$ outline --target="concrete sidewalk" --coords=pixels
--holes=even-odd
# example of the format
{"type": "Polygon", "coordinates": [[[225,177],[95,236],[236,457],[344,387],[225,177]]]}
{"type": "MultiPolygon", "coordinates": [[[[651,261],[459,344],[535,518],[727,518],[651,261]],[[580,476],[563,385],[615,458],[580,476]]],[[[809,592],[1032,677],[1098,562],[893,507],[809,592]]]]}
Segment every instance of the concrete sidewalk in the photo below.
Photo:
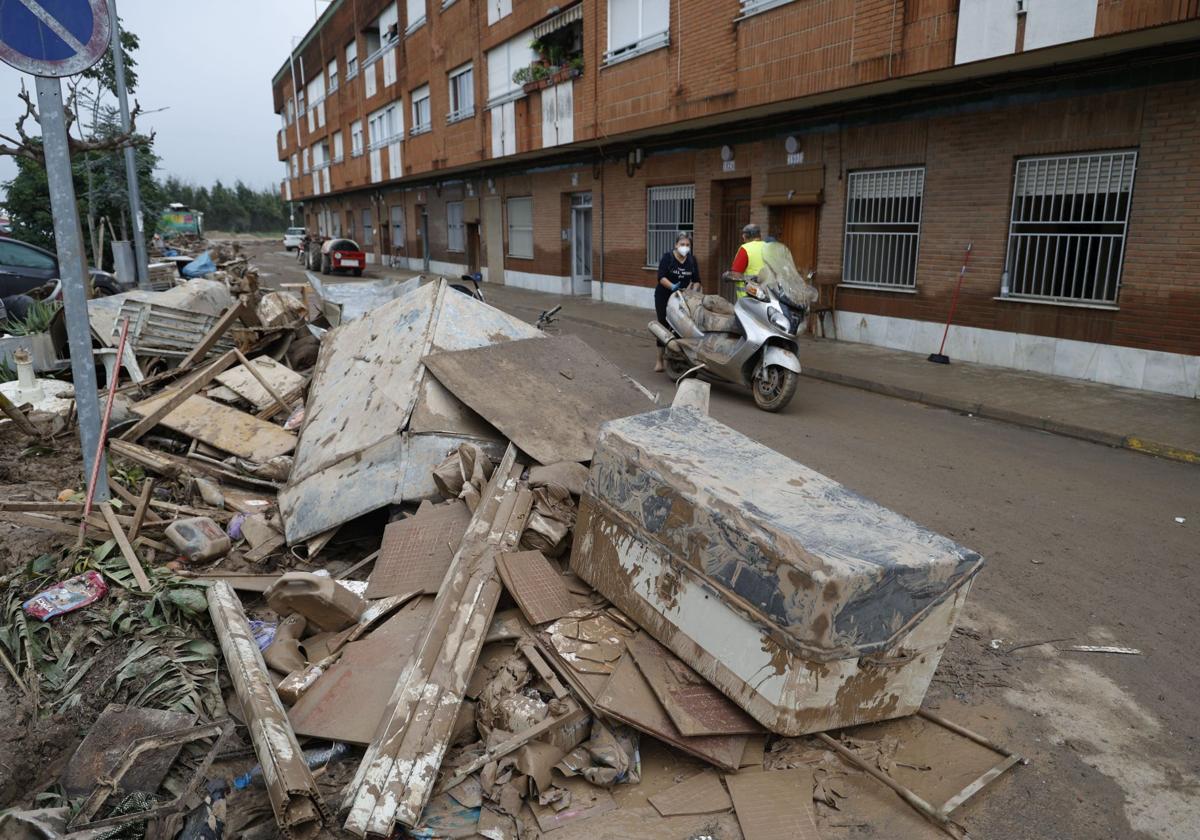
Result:
{"type": "MultiPolygon", "coordinates": [[[[925,356],[863,344],[805,338],[800,349],[802,369],[806,376],[961,412],[1181,461],[1200,464],[1200,400],[978,364],[952,362],[948,367],[927,362],[925,356]]],[[[488,302],[530,320],[543,310],[562,304],[559,318],[650,340],[646,325],[653,317],[653,311],[577,297],[563,297],[504,286],[485,286],[488,302]]]]}

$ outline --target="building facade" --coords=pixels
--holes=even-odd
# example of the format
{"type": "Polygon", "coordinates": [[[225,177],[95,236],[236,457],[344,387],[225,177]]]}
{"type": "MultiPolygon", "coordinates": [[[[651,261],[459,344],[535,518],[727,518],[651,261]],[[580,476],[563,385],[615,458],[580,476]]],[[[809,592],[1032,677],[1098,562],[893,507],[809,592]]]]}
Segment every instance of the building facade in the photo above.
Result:
{"type": "Polygon", "coordinates": [[[971,253],[946,353],[957,358],[1196,397],[1200,385],[1200,0],[588,0],[569,5],[538,0],[334,0],[274,76],[284,197],[301,203],[309,229],[356,239],[374,262],[454,275],[477,269],[490,282],[651,307],[657,262],[679,230],[691,231],[706,290],[717,292],[748,221],[788,244],[798,265],[837,280],[837,338],[926,353],[936,350],[968,245],[971,253]]]}

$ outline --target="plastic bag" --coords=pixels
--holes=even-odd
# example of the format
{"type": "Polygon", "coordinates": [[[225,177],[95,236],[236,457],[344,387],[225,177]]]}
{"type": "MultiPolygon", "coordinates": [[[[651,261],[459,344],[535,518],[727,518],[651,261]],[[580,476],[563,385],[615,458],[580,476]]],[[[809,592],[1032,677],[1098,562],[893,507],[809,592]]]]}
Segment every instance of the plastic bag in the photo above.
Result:
{"type": "Polygon", "coordinates": [[[205,251],[202,255],[186,265],[180,270],[184,278],[191,279],[205,277],[213,273],[217,270],[209,252],[205,251]]]}
{"type": "Polygon", "coordinates": [[[22,605],[24,611],[29,615],[44,621],[56,616],[79,609],[95,602],[107,594],[109,588],[99,573],[93,570],[64,581],[34,596],[22,605]]]}

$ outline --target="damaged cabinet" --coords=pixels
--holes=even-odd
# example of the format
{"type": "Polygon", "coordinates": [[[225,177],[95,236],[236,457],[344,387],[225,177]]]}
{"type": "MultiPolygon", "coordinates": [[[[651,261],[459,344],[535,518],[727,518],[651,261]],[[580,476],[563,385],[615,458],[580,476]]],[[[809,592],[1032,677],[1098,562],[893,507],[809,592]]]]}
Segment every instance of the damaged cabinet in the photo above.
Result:
{"type": "Polygon", "coordinates": [[[602,429],[581,505],[571,560],[573,570],[769,730],[792,736],[913,714],[919,708],[982,558],[976,553],[926,529],[712,419],[679,409],[668,409],[609,422],[602,429]]]}

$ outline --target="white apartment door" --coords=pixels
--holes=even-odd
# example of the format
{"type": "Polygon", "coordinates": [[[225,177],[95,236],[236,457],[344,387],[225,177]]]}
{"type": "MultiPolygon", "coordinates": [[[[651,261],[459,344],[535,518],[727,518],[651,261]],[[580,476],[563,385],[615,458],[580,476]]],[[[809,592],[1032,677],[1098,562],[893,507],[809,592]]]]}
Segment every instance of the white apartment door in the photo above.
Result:
{"type": "Polygon", "coordinates": [[[483,222],[486,251],[487,283],[504,284],[504,236],[502,202],[500,196],[486,196],[482,200],[483,222]]]}
{"type": "Polygon", "coordinates": [[[571,294],[576,295],[590,295],[591,291],[593,249],[592,244],[592,196],[589,192],[572,195],[571,228],[571,294]]]}

